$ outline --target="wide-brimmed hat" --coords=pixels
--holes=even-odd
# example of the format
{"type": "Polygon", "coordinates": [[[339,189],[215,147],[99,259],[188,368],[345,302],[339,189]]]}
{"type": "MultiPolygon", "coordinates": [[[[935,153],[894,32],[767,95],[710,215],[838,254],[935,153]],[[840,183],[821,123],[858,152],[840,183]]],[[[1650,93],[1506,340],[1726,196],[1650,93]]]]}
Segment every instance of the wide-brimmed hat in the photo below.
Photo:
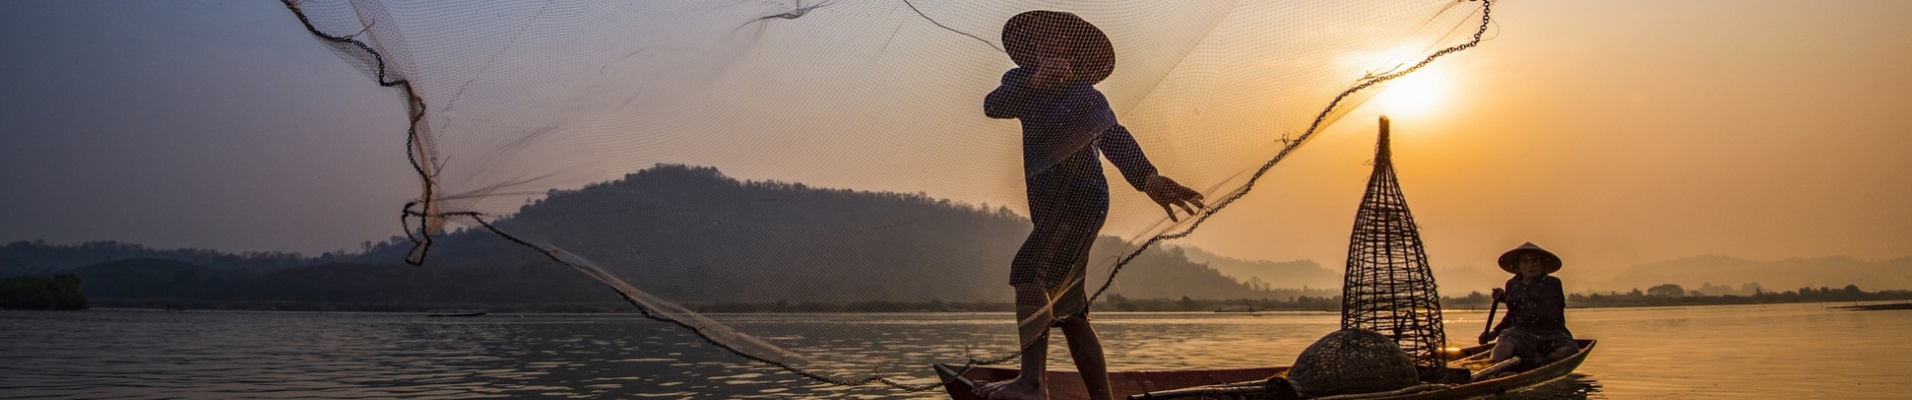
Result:
{"type": "Polygon", "coordinates": [[[1503,253],[1498,259],[1499,266],[1504,270],[1511,273],[1517,273],[1518,263],[1521,257],[1528,255],[1537,255],[1542,257],[1542,263],[1547,269],[1547,273],[1557,272],[1562,266],[1562,262],[1558,256],[1530,242],[1527,242],[1520,246],[1503,253]]]}
{"type": "Polygon", "coordinates": [[[1048,38],[1061,37],[1070,54],[1066,55],[1071,61],[1071,83],[1094,84],[1106,79],[1112,72],[1114,64],[1114,52],[1112,44],[1106,35],[1094,25],[1071,13],[1055,11],[1038,10],[1021,13],[1013,17],[1006,22],[1002,32],[1002,42],[1006,51],[1017,65],[1027,68],[1036,68],[1043,62],[1037,52],[1038,43],[1048,38]]]}

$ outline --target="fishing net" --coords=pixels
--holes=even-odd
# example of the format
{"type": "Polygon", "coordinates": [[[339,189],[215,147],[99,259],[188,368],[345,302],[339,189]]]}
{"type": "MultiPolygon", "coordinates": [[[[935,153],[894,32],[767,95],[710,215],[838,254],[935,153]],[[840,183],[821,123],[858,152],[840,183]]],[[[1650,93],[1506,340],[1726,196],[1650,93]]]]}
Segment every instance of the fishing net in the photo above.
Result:
{"type": "Polygon", "coordinates": [[[974,364],[1008,360],[1022,348],[1012,320],[929,341],[885,320],[819,323],[804,313],[912,311],[929,304],[1007,303],[1017,296],[1008,279],[1038,283],[1057,317],[1069,319],[1106,291],[1126,293],[1174,293],[1149,281],[1122,280],[1155,242],[1185,235],[1250,191],[1277,162],[1379,89],[1378,85],[1478,42],[1488,23],[1488,3],[1454,0],[1343,2],[1211,1],[870,1],[412,2],[289,0],[287,5],[322,43],[403,98],[411,126],[393,128],[393,146],[406,145],[412,173],[420,178],[420,195],[402,209],[413,263],[461,265],[503,260],[459,254],[458,244],[513,243],[547,264],[554,260],[610,285],[645,315],[692,330],[714,346],[821,381],[921,389],[936,382],[926,363],[974,364]],[[1162,197],[1185,202],[1172,208],[1154,201],[1162,197]]]}

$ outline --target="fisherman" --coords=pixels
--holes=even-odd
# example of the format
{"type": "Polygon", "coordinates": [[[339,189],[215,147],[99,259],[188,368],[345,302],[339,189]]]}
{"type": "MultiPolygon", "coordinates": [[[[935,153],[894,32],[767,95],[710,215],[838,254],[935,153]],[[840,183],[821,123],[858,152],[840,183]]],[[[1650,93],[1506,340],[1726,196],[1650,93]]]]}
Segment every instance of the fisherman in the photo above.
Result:
{"type": "Polygon", "coordinates": [[[1118,123],[1103,94],[1092,87],[1113,72],[1114,50],[1108,38],[1093,25],[1073,14],[1053,11],[1030,11],[1012,17],[1003,27],[1002,44],[1018,67],[1005,72],[1000,86],[986,97],[983,110],[988,117],[1020,119],[1028,201],[1034,229],[1012,260],[1010,282],[1015,288],[1019,339],[1023,349],[1020,377],[979,387],[976,394],[987,399],[1046,399],[1048,391],[1044,380],[1048,327],[1060,325],[1092,399],[1109,399],[1111,395],[1102,348],[1088,318],[1088,303],[1084,288],[1089,251],[1108,214],[1109,189],[1097,154],[1106,154],[1130,185],[1147,194],[1175,219],[1174,205],[1191,214],[1204,207],[1201,194],[1157,173],[1126,128],[1118,123]]]}
{"type": "Polygon", "coordinates": [[[1507,281],[1504,289],[1493,289],[1493,300],[1507,304],[1508,312],[1494,328],[1482,334],[1480,340],[1484,342],[1497,338],[1498,342],[1493,349],[1492,361],[1496,363],[1518,355],[1522,359],[1520,370],[1530,369],[1570,356],[1579,350],[1564,322],[1564,294],[1560,279],[1551,275],[1562,267],[1562,262],[1556,255],[1532,243],[1528,242],[1501,255],[1497,261],[1501,268],[1517,275],[1507,281]]]}

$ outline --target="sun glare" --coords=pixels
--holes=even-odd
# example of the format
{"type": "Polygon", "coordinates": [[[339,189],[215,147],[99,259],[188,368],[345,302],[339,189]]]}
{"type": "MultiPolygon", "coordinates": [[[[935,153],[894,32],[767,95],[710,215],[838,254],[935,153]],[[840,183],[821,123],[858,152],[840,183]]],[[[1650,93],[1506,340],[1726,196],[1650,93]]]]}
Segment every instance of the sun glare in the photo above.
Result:
{"type": "Polygon", "coordinates": [[[1434,68],[1426,68],[1389,81],[1384,89],[1374,100],[1383,113],[1391,115],[1410,116],[1426,115],[1436,110],[1440,103],[1447,100],[1447,89],[1440,72],[1434,68]]]}

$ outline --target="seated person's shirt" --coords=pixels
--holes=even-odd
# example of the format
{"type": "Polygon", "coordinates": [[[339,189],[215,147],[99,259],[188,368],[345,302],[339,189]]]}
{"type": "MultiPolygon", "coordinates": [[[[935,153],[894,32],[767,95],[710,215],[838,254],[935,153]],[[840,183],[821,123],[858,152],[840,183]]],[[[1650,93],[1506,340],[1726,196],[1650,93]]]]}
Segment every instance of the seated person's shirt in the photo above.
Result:
{"type": "Polygon", "coordinates": [[[1507,281],[1505,289],[1506,295],[1505,302],[1508,306],[1508,315],[1493,329],[1498,332],[1510,327],[1517,327],[1528,333],[1538,335],[1564,335],[1571,338],[1571,334],[1564,322],[1564,294],[1561,281],[1552,275],[1546,275],[1535,279],[1531,282],[1524,282],[1518,275],[1507,281]]]}

